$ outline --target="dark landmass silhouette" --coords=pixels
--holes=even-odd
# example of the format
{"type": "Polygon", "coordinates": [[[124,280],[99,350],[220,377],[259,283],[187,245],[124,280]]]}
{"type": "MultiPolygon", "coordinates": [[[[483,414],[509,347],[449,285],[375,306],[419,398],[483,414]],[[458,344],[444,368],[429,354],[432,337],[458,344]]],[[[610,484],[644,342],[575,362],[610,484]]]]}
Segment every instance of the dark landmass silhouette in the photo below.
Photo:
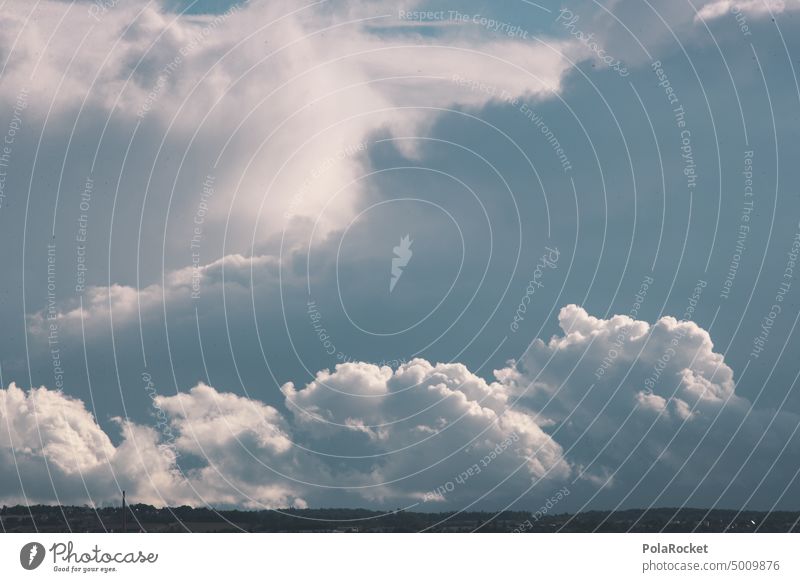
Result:
{"type": "Polygon", "coordinates": [[[631,509],[615,511],[591,511],[575,514],[564,513],[540,516],[525,511],[481,512],[449,512],[433,513],[396,510],[391,512],[362,509],[326,508],[319,509],[247,510],[181,507],[158,508],[143,504],[128,505],[124,521],[121,507],[57,506],[45,505],[2,507],[0,517],[3,532],[75,533],[82,532],[185,532],[505,532],[531,533],[576,532],[800,532],[800,511],[745,511],[720,509],[682,508],[631,509]]]}

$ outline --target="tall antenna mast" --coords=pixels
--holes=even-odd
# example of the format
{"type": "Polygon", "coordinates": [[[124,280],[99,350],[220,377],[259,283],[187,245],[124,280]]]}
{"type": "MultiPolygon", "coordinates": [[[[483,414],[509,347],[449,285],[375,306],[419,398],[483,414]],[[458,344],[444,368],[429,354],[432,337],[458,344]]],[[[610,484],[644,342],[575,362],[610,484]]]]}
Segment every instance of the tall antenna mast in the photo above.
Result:
{"type": "Polygon", "coordinates": [[[124,534],[127,530],[126,517],[126,501],[125,492],[123,489],[122,494],[122,529],[124,534]]]}

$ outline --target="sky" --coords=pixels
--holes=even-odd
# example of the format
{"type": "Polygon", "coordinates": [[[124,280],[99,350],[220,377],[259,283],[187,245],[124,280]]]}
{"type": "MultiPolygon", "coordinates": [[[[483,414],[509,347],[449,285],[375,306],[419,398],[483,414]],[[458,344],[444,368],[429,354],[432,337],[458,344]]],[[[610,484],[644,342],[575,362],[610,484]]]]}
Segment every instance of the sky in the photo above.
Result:
{"type": "Polygon", "coordinates": [[[557,2],[286,1],[0,0],[0,323],[0,503],[115,504],[124,488],[135,503],[248,508],[360,507],[422,511],[536,509],[558,494],[557,511],[659,507],[798,509],[800,460],[798,365],[800,214],[798,173],[800,1],[792,0],[621,0],[557,2]]]}

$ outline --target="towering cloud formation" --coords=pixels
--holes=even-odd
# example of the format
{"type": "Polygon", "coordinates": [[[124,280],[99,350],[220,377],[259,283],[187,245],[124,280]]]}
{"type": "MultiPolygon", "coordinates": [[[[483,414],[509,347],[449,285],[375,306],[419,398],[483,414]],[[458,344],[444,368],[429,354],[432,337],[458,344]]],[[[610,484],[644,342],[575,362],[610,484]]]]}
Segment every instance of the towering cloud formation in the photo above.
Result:
{"type": "Polygon", "coordinates": [[[758,408],[735,394],[733,372],[714,349],[708,333],[694,323],[665,316],[653,325],[621,315],[602,320],[571,304],[558,314],[563,333],[545,342],[538,339],[520,362],[495,372],[496,380],[489,383],[458,363],[435,365],[418,358],[395,369],[356,362],[321,371],[302,389],[288,383],[282,388],[289,417],[253,398],[223,393],[203,384],[175,396],[155,396],[159,429],[117,419],[123,437],[115,446],[81,402],[43,387],[26,393],[13,384],[1,392],[0,444],[5,465],[19,468],[20,480],[5,472],[0,493],[4,501],[54,501],[57,493],[61,502],[108,501],[123,484],[137,499],[154,503],[228,504],[252,507],[371,504],[390,507],[418,504],[430,509],[475,505],[496,508],[520,498],[526,504],[526,493],[566,485],[580,494],[570,496],[570,503],[677,504],[745,504],[758,489],[769,488],[771,500],[794,488],[792,469],[780,461],[798,453],[797,416],[758,408]]]}
{"type": "MultiPolygon", "coordinates": [[[[292,2],[248,2],[220,15],[179,15],[165,10],[157,3],[118,3],[103,12],[88,11],[93,5],[46,0],[32,5],[21,0],[10,0],[0,18],[0,53],[11,56],[0,92],[0,104],[13,104],[23,86],[31,95],[25,125],[36,135],[49,123],[72,129],[69,169],[61,178],[61,187],[67,189],[93,171],[96,184],[116,184],[118,166],[106,168],[96,162],[95,149],[104,143],[131,143],[124,171],[149,177],[149,190],[170,193],[173,209],[192,208],[185,214],[191,219],[205,174],[212,173],[215,192],[203,225],[205,250],[221,243],[226,217],[250,231],[257,227],[261,239],[282,231],[289,217],[315,217],[333,192],[342,191],[317,225],[323,231],[346,224],[352,216],[365,142],[372,133],[388,129],[401,135],[417,135],[443,107],[486,104],[494,97],[484,91],[453,91],[452,76],[457,73],[517,96],[549,97],[560,89],[562,77],[569,69],[571,44],[553,39],[545,44],[515,39],[493,40],[467,26],[464,31],[444,28],[436,49],[415,35],[400,39],[387,33],[399,25],[396,2],[354,3],[331,11],[325,2],[302,7],[292,2]],[[101,142],[96,120],[109,120],[101,142]],[[308,177],[324,174],[324,184],[308,177]],[[172,160],[166,168],[158,162],[172,160]]],[[[121,196],[138,212],[141,192],[148,187],[132,178],[121,183],[121,196]]],[[[191,224],[180,221],[170,232],[181,244],[191,236],[191,224]]],[[[247,249],[249,234],[233,242],[237,250],[247,249]]],[[[166,200],[160,198],[149,202],[162,209],[166,200]]],[[[412,141],[399,144],[413,154],[412,141]]]]}
{"type": "Polygon", "coordinates": [[[770,488],[770,498],[778,499],[784,487],[791,485],[794,470],[782,461],[798,451],[798,415],[772,410],[760,410],[747,400],[735,394],[734,373],[714,347],[709,334],[693,322],[664,317],[652,325],[620,315],[605,320],[592,317],[582,308],[571,304],[560,311],[559,322],[564,334],[545,342],[536,340],[518,366],[502,371],[500,378],[520,400],[557,428],[549,434],[565,448],[567,457],[584,478],[598,485],[606,502],[674,504],[691,503],[698,505],[714,503],[721,496],[723,505],[739,507],[760,487],[770,488]]]}
{"type": "Polygon", "coordinates": [[[132,498],[145,503],[177,505],[229,504],[249,507],[304,506],[304,501],[292,495],[289,488],[255,477],[256,473],[245,460],[245,452],[237,450],[237,443],[246,443],[247,454],[266,462],[278,464],[290,449],[277,411],[253,401],[218,392],[200,384],[187,393],[168,398],[158,398],[157,403],[169,417],[169,429],[161,431],[116,418],[112,421],[121,428],[122,441],[115,446],[83,403],[56,391],[40,388],[25,392],[13,384],[0,392],[0,457],[4,466],[1,497],[4,503],[76,503],[93,502],[99,504],[117,499],[120,489],[127,489],[132,498]],[[183,470],[178,457],[185,463],[193,454],[202,460],[199,468],[183,470]]]}

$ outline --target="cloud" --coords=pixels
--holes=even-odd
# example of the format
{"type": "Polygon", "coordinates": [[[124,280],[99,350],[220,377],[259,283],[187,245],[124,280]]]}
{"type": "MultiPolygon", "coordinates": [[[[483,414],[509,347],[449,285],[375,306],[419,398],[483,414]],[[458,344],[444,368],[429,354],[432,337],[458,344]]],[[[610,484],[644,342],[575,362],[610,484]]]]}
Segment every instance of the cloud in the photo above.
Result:
{"type": "MultiPolygon", "coordinates": [[[[154,428],[116,419],[123,435],[115,447],[82,403],[45,387],[24,392],[14,384],[2,392],[0,428],[11,436],[0,441],[6,465],[19,467],[28,501],[83,502],[87,497],[99,503],[115,499],[119,486],[128,490],[132,498],[148,503],[234,505],[249,507],[304,506],[306,502],[344,504],[351,498],[389,505],[433,500],[425,495],[483,460],[492,467],[484,476],[439,499],[451,502],[469,500],[516,469],[521,469],[517,485],[530,483],[531,478],[562,478],[570,473],[559,448],[526,414],[505,410],[502,385],[488,384],[462,366],[415,360],[395,371],[363,363],[342,364],[334,372],[320,372],[314,382],[297,391],[290,383],[282,388],[294,412],[294,427],[275,409],[255,399],[221,392],[202,384],[176,396],[154,396],[154,428]],[[32,485],[33,478],[43,476],[49,466],[53,481],[32,485]],[[309,413],[327,419],[327,423],[312,422],[309,413]],[[337,447],[348,444],[345,454],[337,447]]],[[[0,496],[5,502],[21,501],[24,495],[19,483],[5,479],[0,496]]]]}
{"type": "Polygon", "coordinates": [[[0,392],[0,454],[5,468],[0,495],[4,503],[39,502],[83,503],[90,501],[98,505],[117,500],[121,489],[126,489],[131,497],[145,503],[177,505],[235,505],[249,507],[273,507],[304,506],[305,501],[292,495],[290,487],[253,478],[237,473],[244,465],[229,462],[239,440],[246,439],[250,453],[265,462],[278,463],[289,447],[276,410],[229,395],[221,395],[208,386],[198,385],[186,394],[155,398],[155,407],[162,407],[170,415],[168,423],[157,422],[157,428],[141,426],[118,418],[114,420],[123,437],[116,447],[83,403],[60,392],[41,388],[25,392],[13,383],[0,392]],[[203,466],[185,470],[180,467],[180,458],[202,453],[203,466]]]}
{"type": "Polygon", "coordinates": [[[527,413],[508,409],[506,387],[496,382],[488,383],[461,364],[432,364],[420,358],[393,369],[364,363],[337,364],[335,371],[320,371],[314,380],[298,391],[290,382],[281,388],[299,431],[307,438],[332,452],[347,450],[349,455],[376,456],[380,459],[376,475],[389,484],[376,492],[369,490],[364,492],[373,502],[390,496],[400,500],[431,500],[426,494],[449,481],[490,455],[492,463],[481,478],[445,493],[441,500],[451,504],[472,501],[481,490],[497,485],[513,472],[518,472],[506,489],[528,486],[532,480],[563,479],[571,473],[559,447],[527,413]],[[504,442],[514,442],[513,447],[504,446],[500,456],[491,453],[504,442]]]}
{"type": "MultiPolygon", "coordinates": [[[[318,231],[323,232],[348,224],[363,193],[363,155],[351,154],[374,133],[387,130],[403,136],[424,134],[442,108],[489,103],[491,96],[479,91],[454,90],[453,74],[496,85],[511,96],[530,95],[531,100],[548,98],[561,89],[562,78],[569,71],[571,44],[563,41],[498,41],[479,31],[468,38],[445,31],[433,41],[412,33],[388,37],[375,30],[373,24],[397,22],[397,5],[374,3],[331,12],[324,4],[303,8],[291,2],[248,2],[223,15],[177,15],[152,4],[121,3],[93,18],[84,4],[44,1],[31,8],[27,2],[12,0],[0,16],[0,54],[8,56],[0,102],[13,103],[21,87],[27,87],[31,96],[26,124],[35,135],[45,123],[70,135],[70,164],[59,183],[66,190],[92,172],[97,184],[116,184],[118,167],[98,163],[94,156],[99,145],[130,143],[120,195],[121,212],[141,212],[142,192],[151,192],[144,222],[158,229],[169,201],[175,224],[169,228],[168,251],[190,239],[202,182],[213,173],[215,188],[203,228],[205,255],[217,258],[226,234],[234,252],[245,252],[254,231],[259,241],[283,231],[289,215],[319,218],[318,231]],[[324,181],[308,179],[324,169],[324,181]]],[[[60,166],[63,151],[57,151],[55,165],[60,166]]],[[[401,144],[413,154],[412,141],[401,144]]]]}
{"type": "Polygon", "coordinates": [[[95,423],[82,402],[46,388],[33,389],[26,394],[12,382],[7,390],[2,391],[3,430],[0,434],[0,445],[5,449],[13,448],[22,456],[42,454],[58,469],[65,472],[86,470],[98,464],[114,450],[109,438],[95,423]]]}
{"type": "Polygon", "coordinates": [[[553,427],[548,433],[564,448],[566,456],[583,477],[610,490],[607,500],[638,502],[660,500],[660,504],[715,503],[721,491],[727,491],[724,501],[737,508],[758,486],[762,476],[776,499],[783,485],[789,483],[794,469],[785,463],[785,455],[796,454],[800,445],[796,432],[800,417],[789,412],[761,409],[735,392],[734,372],[715,349],[709,334],[695,323],[666,316],[652,324],[617,315],[605,320],[590,316],[583,308],[569,304],[559,312],[559,325],[564,333],[546,341],[536,340],[517,366],[500,371],[499,377],[522,402],[553,427]]]}
{"type": "Polygon", "coordinates": [[[37,312],[28,317],[28,328],[39,339],[47,335],[49,324],[54,323],[64,327],[66,333],[79,337],[81,333],[81,321],[87,330],[94,331],[109,324],[112,316],[116,324],[124,325],[136,322],[140,314],[146,319],[161,312],[165,303],[174,306],[181,306],[184,310],[191,311],[193,297],[199,297],[203,294],[219,295],[225,285],[229,291],[234,288],[250,290],[251,286],[261,287],[277,280],[278,258],[272,255],[261,255],[247,258],[237,254],[225,256],[208,264],[181,268],[167,273],[162,284],[154,283],[141,289],[128,285],[90,286],[86,288],[81,301],[77,299],[70,299],[37,312]]]}
{"type": "MultiPolygon", "coordinates": [[[[745,17],[753,20],[745,30],[751,32],[756,20],[760,21],[770,16],[800,9],[800,0],[703,0],[684,5],[670,0],[652,0],[646,3],[635,0],[611,0],[602,3],[576,0],[563,7],[568,13],[575,15],[568,19],[561,18],[559,29],[565,34],[576,34],[580,31],[585,36],[589,36],[602,47],[606,54],[620,60],[631,70],[648,64],[656,60],[668,63],[673,55],[679,54],[681,46],[689,50],[690,58],[697,60],[703,47],[727,43],[728,39],[720,36],[716,30],[711,34],[701,25],[702,21],[716,20],[730,13],[732,20],[739,12],[745,17]]],[[[584,56],[597,56],[590,53],[584,56]]]]}
{"type": "MultiPolygon", "coordinates": [[[[619,314],[608,319],[595,318],[576,305],[568,305],[559,312],[560,333],[547,341],[536,340],[520,361],[497,371],[490,383],[458,363],[436,364],[417,358],[394,369],[361,362],[344,363],[318,373],[304,386],[282,385],[288,415],[252,396],[226,394],[202,383],[181,394],[153,396],[155,428],[117,419],[123,439],[115,446],[81,402],[42,387],[26,393],[13,384],[3,391],[0,444],[9,467],[16,463],[26,477],[45,474],[29,466],[47,459],[57,492],[67,491],[72,501],[85,497],[81,482],[98,499],[114,498],[114,477],[138,498],[150,502],[260,506],[369,504],[390,507],[421,504],[423,508],[463,507],[474,502],[496,508],[524,496],[533,487],[570,486],[572,503],[626,503],[630,505],[714,504],[723,492],[723,502],[745,504],[756,491],[769,489],[772,501],[792,484],[792,466],[782,461],[798,453],[797,415],[758,408],[735,392],[734,373],[714,347],[709,334],[695,323],[664,316],[652,325],[619,314]]],[[[2,498],[20,499],[20,490],[6,477],[2,498]]],[[[41,483],[34,488],[35,500],[51,500],[41,483]]]]}
{"type": "Polygon", "coordinates": [[[795,10],[800,8],[800,3],[796,0],[715,0],[704,5],[697,13],[695,17],[695,21],[716,19],[728,13],[742,13],[748,16],[757,17],[767,16],[771,14],[778,14],[788,10],[795,10]]]}

